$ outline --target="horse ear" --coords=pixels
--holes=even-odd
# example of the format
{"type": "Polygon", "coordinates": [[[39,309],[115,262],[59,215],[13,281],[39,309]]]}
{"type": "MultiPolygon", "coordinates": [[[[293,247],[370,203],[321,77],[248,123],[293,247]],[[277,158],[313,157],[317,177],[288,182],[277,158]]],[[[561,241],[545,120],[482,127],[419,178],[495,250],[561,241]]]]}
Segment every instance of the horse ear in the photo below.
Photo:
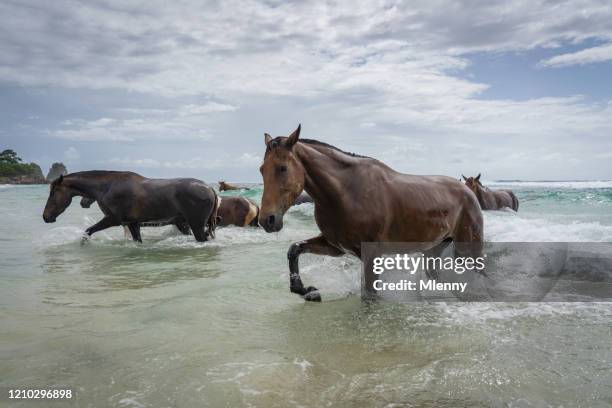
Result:
{"type": "Polygon", "coordinates": [[[480,172],[477,177],[474,179],[477,181],[479,181],[481,176],[480,172]]]}
{"type": "Polygon", "coordinates": [[[461,175],[464,180],[467,181],[466,175],[465,177],[463,174],[461,175]]]}
{"type": "Polygon", "coordinates": [[[285,143],[286,147],[290,148],[298,141],[301,129],[301,124],[299,124],[296,130],[289,136],[288,137],[285,143]]]}
{"type": "Polygon", "coordinates": [[[265,138],[265,143],[267,146],[272,139],[272,137],[267,133],[264,134],[265,138]]]}

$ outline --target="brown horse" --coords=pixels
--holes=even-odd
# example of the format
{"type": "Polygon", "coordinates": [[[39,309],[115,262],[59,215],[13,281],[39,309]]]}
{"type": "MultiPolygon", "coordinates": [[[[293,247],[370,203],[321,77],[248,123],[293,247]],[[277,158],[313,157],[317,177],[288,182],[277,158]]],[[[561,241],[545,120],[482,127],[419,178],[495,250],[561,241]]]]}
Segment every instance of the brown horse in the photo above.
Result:
{"type": "Polygon", "coordinates": [[[243,197],[222,196],[218,212],[217,223],[218,226],[224,226],[233,225],[242,227],[251,226],[257,226],[259,210],[258,205],[243,197]]]}
{"type": "MultiPolygon", "coordinates": [[[[407,242],[430,243],[422,249],[437,255],[452,241],[469,243],[480,252],[483,238],[483,218],[477,199],[469,189],[456,179],[443,176],[416,176],[399,173],[375,159],[345,152],[327,144],[315,140],[299,139],[301,125],[290,136],[273,138],[265,133],[266,152],[260,169],[264,182],[264,190],[258,223],[268,232],[279,231],[283,226],[283,215],[304,189],[314,200],[315,220],[321,232],[319,236],[291,245],[288,252],[290,275],[290,291],[299,294],[307,300],[321,301],[317,288],[303,286],[299,273],[298,261],[300,254],[305,253],[338,256],[349,253],[360,257],[362,242],[407,242]]],[[[372,288],[372,274],[366,274],[366,291],[372,288]]]]}
{"type": "Polygon", "coordinates": [[[477,198],[482,210],[498,210],[506,207],[518,212],[519,203],[518,199],[514,193],[510,190],[501,190],[493,191],[482,185],[480,181],[481,174],[480,173],[475,177],[468,177],[462,176],[465,181],[465,185],[473,191],[477,198]]]}
{"type": "Polygon", "coordinates": [[[135,241],[141,242],[140,224],[153,222],[181,225],[188,224],[197,241],[207,241],[209,236],[214,238],[218,205],[218,198],[213,189],[202,181],[194,179],[149,179],[132,172],[102,171],[86,171],[61,176],[51,184],[49,197],[43,213],[44,222],[52,223],[70,204],[74,195],[87,198],[80,203],[86,206],[96,201],[104,215],[103,219],[85,231],[88,237],[96,232],[114,226],[127,225],[135,241]]]}
{"type": "Polygon", "coordinates": [[[245,190],[250,190],[249,188],[245,187],[240,187],[232,185],[223,181],[220,181],[218,182],[219,186],[219,191],[226,191],[245,190]]]}

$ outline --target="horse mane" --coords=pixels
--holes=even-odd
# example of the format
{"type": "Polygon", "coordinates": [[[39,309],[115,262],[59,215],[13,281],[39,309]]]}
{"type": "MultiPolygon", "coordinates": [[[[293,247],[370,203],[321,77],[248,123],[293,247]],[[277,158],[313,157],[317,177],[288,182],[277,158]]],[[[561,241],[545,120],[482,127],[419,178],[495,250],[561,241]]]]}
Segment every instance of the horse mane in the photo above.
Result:
{"type": "Polygon", "coordinates": [[[83,171],[71,173],[64,176],[65,177],[102,177],[110,175],[135,175],[140,176],[139,174],[129,171],[123,171],[101,170],[89,170],[87,171],[83,171]]]}
{"type": "Polygon", "coordinates": [[[355,153],[345,151],[327,143],[312,139],[299,139],[298,142],[307,144],[311,145],[315,145],[325,147],[339,152],[352,157],[363,158],[370,158],[372,157],[357,154],[355,153]]]}

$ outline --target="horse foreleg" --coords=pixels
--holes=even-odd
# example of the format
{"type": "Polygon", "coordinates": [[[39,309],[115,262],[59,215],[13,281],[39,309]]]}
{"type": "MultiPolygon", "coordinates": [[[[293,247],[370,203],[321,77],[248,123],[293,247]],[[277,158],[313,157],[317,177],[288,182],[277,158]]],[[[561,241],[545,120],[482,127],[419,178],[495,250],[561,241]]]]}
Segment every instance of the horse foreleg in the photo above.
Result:
{"type": "Polygon", "coordinates": [[[96,232],[106,229],[111,227],[121,225],[112,218],[107,216],[100,221],[87,229],[86,229],[85,233],[89,236],[90,236],[96,232]]]}
{"type": "Polygon", "coordinates": [[[177,221],[175,225],[178,230],[184,235],[189,235],[190,233],[190,229],[188,223],[185,221],[177,221]]]}
{"type": "Polygon", "coordinates": [[[290,292],[298,294],[308,301],[321,301],[321,297],[317,289],[312,286],[305,288],[301,280],[299,272],[299,256],[304,253],[308,253],[333,256],[340,256],[344,253],[333,246],[321,235],[320,236],[296,243],[292,244],[289,249],[287,255],[289,263],[290,275],[290,292]]]}
{"type": "Polygon", "coordinates": [[[136,223],[132,223],[128,224],[128,227],[134,241],[136,241],[142,243],[142,241],[140,231],[140,227],[139,223],[135,222],[136,223]]]}

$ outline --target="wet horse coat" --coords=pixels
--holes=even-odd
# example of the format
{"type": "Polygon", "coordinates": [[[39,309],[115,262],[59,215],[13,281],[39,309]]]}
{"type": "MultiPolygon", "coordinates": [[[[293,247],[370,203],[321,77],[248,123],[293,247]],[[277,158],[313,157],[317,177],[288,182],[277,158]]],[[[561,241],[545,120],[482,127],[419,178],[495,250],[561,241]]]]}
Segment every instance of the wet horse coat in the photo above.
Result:
{"type": "Polygon", "coordinates": [[[223,181],[220,181],[218,182],[219,186],[219,191],[226,191],[245,190],[250,190],[249,188],[245,187],[240,187],[232,185],[223,181]]]}
{"type": "Polygon", "coordinates": [[[514,193],[510,190],[499,190],[493,191],[482,185],[480,181],[481,173],[477,176],[468,178],[462,175],[462,176],[465,181],[465,185],[473,191],[477,198],[480,205],[483,210],[498,210],[506,207],[515,210],[513,211],[518,211],[519,203],[518,199],[514,193]]]}
{"type": "Polygon", "coordinates": [[[257,205],[244,197],[240,197],[222,196],[219,208],[217,222],[218,226],[224,226],[233,225],[242,227],[251,226],[257,226],[259,209],[257,205]]]}
{"type": "Polygon", "coordinates": [[[205,241],[210,237],[214,237],[218,199],[213,189],[205,183],[196,179],[149,179],[132,172],[102,171],[86,171],[67,175],[59,178],[52,183],[49,197],[43,215],[44,222],[53,222],[70,204],[74,196],[80,196],[88,199],[80,201],[82,205],[90,205],[95,200],[104,214],[104,218],[86,230],[86,234],[90,236],[94,233],[114,226],[127,225],[134,240],[141,241],[140,224],[148,222],[163,222],[175,224],[187,224],[198,241],[205,241]]]}
{"type": "MultiPolygon", "coordinates": [[[[162,221],[158,222],[143,222],[139,223],[139,227],[159,227],[169,225],[174,225],[182,234],[186,235],[190,235],[190,230],[189,225],[185,222],[171,222],[162,221]]],[[[90,208],[95,201],[95,199],[86,197],[82,197],[79,205],[83,208],[90,208]]],[[[124,225],[124,227],[126,238],[128,237],[129,229],[127,225],[124,225]]]]}
{"type": "MultiPolygon", "coordinates": [[[[290,290],[309,300],[321,300],[315,287],[304,287],[299,274],[298,262],[300,254],[307,253],[336,256],[346,253],[361,256],[361,242],[407,242],[428,243],[424,250],[440,253],[450,241],[470,243],[475,252],[480,252],[483,236],[483,220],[480,206],[473,192],[456,179],[444,176],[416,176],[399,173],[378,160],[345,152],[319,141],[299,139],[300,126],[288,137],[275,137],[265,135],[266,152],[261,169],[264,181],[264,190],[259,218],[259,222],[267,232],[279,231],[283,225],[283,215],[304,189],[313,199],[315,208],[315,220],[321,232],[319,236],[292,244],[288,252],[290,272],[290,290]]],[[[371,276],[366,275],[366,285],[371,288],[371,276]]]]}

